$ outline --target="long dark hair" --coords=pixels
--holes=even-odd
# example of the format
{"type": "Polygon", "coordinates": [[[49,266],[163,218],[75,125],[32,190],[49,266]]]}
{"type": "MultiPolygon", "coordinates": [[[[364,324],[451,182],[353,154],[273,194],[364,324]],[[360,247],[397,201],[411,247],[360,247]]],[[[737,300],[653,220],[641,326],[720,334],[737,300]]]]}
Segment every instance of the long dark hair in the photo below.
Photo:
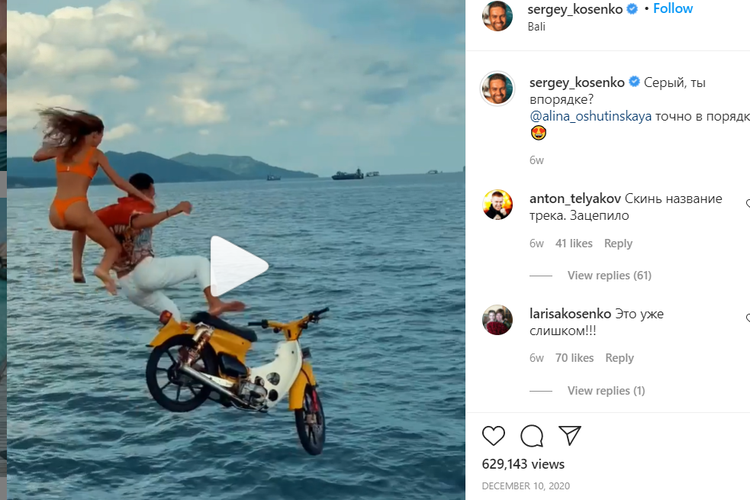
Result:
{"type": "Polygon", "coordinates": [[[44,146],[65,148],[64,160],[68,161],[79,150],[84,138],[88,135],[95,132],[102,133],[104,129],[103,121],[97,116],[81,110],[71,110],[59,107],[53,107],[40,110],[39,115],[45,125],[43,140],[44,146]]]}

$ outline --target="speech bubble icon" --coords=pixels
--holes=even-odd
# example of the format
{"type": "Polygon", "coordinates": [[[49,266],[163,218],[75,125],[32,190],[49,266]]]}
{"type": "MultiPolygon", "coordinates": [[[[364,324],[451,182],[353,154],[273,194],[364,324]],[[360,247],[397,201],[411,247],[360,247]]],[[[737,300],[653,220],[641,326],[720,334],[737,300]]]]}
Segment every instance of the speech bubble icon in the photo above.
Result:
{"type": "Polygon", "coordinates": [[[504,438],[505,432],[504,428],[500,426],[493,427],[488,426],[483,429],[482,434],[486,441],[488,441],[493,447],[498,443],[504,438]]]}
{"type": "Polygon", "coordinates": [[[528,447],[543,447],[543,435],[542,431],[538,426],[534,425],[528,425],[522,430],[521,435],[521,439],[524,445],[528,447]]]}

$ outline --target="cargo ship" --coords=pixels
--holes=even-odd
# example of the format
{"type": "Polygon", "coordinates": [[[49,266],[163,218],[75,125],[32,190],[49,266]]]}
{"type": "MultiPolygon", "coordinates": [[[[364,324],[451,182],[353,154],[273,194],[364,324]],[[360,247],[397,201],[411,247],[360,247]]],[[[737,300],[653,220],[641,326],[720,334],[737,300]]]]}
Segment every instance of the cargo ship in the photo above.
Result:
{"type": "Polygon", "coordinates": [[[267,177],[267,181],[277,181],[281,179],[280,177],[273,175],[268,175],[267,177]]]}
{"type": "Polygon", "coordinates": [[[378,171],[374,171],[372,172],[368,172],[366,175],[366,177],[375,177],[379,176],[379,172],[378,171]]]}
{"type": "Polygon", "coordinates": [[[342,180],[361,179],[365,178],[360,169],[357,169],[356,173],[348,173],[339,171],[334,175],[332,177],[333,180],[342,180]]]}

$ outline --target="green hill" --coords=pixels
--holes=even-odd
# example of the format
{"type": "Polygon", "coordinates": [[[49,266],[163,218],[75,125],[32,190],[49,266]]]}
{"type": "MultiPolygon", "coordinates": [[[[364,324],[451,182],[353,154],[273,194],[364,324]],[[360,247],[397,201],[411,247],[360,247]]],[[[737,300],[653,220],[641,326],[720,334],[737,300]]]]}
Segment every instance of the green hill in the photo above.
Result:
{"type": "MultiPolygon", "coordinates": [[[[183,182],[197,182],[266,179],[269,174],[284,178],[317,178],[315,174],[292,171],[272,166],[249,157],[233,157],[221,155],[200,155],[188,153],[171,160],[145,152],[139,152],[124,154],[113,151],[109,151],[105,153],[110,163],[120,176],[127,178],[138,172],[144,172],[152,176],[157,183],[183,182]]],[[[36,163],[29,157],[8,157],[8,187],[44,187],[56,185],[56,174],[53,161],[36,163]]],[[[105,173],[100,169],[92,183],[96,185],[110,183],[105,173]]]]}
{"type": "MultiPolygon", "coordinates": [[[[127,179],[132,175],[139,172],[145,172],[152,176],[156,182],[164,183],[171,182],[189,182],[206,181],[237,180],[241,177],[228,171],[188,166],[149,153],[139,152],[126,154],[110,151],[105,153],[110,163],[119,175],[127,179]]],[[[8,158],[8,177],[31,179],[55,179],[56,174],[53,161],[36,163],[30,158],[8,158]]],[[[100,169],[94,180],[95,183],[104,182],[109,182],[104,172],[100,169]]]]}
{"type": "Polygon", "coordinates": [[[319,177],[314,174],[298,171],[293,171],[270,165],[248,156],[231,156],[215,154],[203,155],[192,153],[187,153],[173,158],[170,160],[187,165],[198,167],[216,169],[222,169],[234,173],[244,179],[266,179],[268,175],[274,175],[282,178],[314,178],[319,177]]]}

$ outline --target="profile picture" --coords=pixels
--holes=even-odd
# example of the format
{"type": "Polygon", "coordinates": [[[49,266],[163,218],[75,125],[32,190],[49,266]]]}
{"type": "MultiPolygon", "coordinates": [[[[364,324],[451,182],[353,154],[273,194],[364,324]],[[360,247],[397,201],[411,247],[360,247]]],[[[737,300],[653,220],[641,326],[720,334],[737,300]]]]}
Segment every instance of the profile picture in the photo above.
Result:
{"type": "Polygon", "coordinates": [[[489,30],[497,32],[506,30],[511,24],[513,16],[512,9],[507,3],[500,1],[492,1],[483,9],[482,18],[483,22],[489,30]]]}
{"type": "Polygon", "coordinates": [[[488,218],[495,220],[500,220],[509,216],[513,207],[513,203],[512,199],[508,193],[500,189],[496,189],[489,192],[485,195],[483,205],[483,211],[488,218]]]}
{"type": "Polygon", "coordinates": [[[500,72],[496,72],[486,76],[482,81],[481,92],[485,101],[491,105],[496,106],[501,106],[507,103],[512,99],[513,93],[513,83],[510,77],[500,72]]]}
{"type": "Polygon", "coordinates": [[[503,335],[509,331],[512,325],[513,321],[511,313],[505,306],[500,305],[496,305],[485,310],[482,320],[485,330],[492,335],[503,335]]]}

